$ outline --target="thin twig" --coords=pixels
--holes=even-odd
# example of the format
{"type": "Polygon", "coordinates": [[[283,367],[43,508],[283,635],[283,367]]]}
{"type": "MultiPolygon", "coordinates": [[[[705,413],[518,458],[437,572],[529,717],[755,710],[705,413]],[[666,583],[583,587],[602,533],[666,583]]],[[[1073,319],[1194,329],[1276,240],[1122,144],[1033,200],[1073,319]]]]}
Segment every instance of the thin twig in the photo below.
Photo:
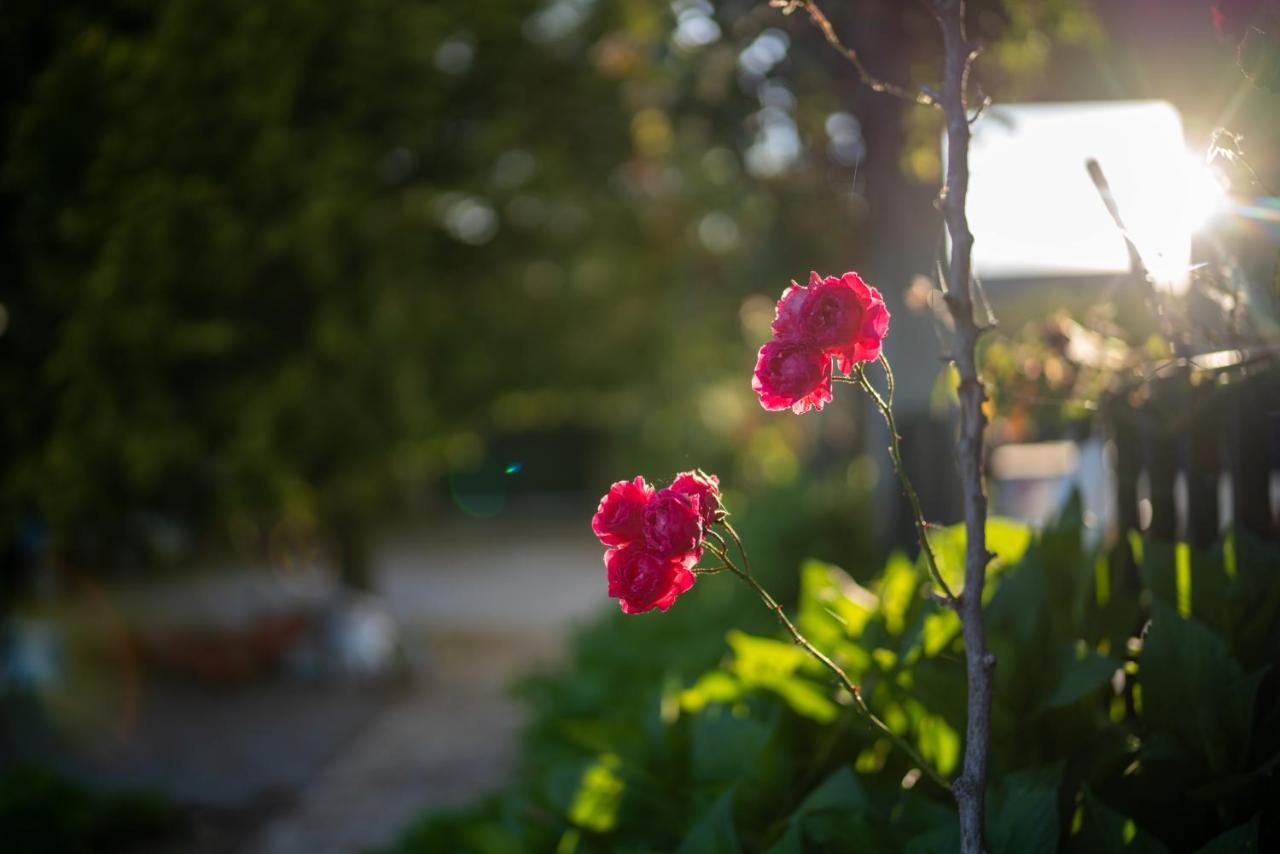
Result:
{"type": "Polygon", "coordinates": [[[832,673],[851,696],[857,709],[873,727],[908,755],[924,774],[946,790],[951,786],[910,744],[873,713],[867,705],[858,687],[838,664],[811,643],[788,617],[782,607],[745,567],[746,556],[737,533],[727,521],[722,521],[722,525],[738,546],[743,556],[744,568],[739,569],[725,552],[719,550],[717,546],[708,546],[724,563],[729,570],[755,591],[767,609],[773,612],[792,637],[795,643],[832,673]]]}
{"type": "Polygon", "coordinates": [[[844,44],[837,35],[832,24],[814,0],[770,0],[770,6],[781,10],[784,15],[789,15],[797,9],[803,9],[822,33],[827,42],[853,65],[862,83],[875,92],[889,94],[915,103],[932,106],[936,105],[937,101],[933,94],[924,89],[913,91],[903,86],[882,80],[870,72],[854,49],[844,44]]]}
{"type": "MultiPolygon", "coordinates": [[[[953,609],[958,609],[958,599],[942,575],[938,566],[936,556],[928,539],[927,532],[928,525],[924,517],[918,494],[906,473],[902,460],[899,437],[891,406],[875,389],[868,380],[860,365],[856,372],[856,381],[871,398],[884,417],[890,438],[889,452],[897,477],[910,505],[921,551],[934,582],[941,591],[944,603],[953,609]]],[[[885,359],[881,363],[885,370],[890,391],[893,386],[892,374],[885,359]]]]}

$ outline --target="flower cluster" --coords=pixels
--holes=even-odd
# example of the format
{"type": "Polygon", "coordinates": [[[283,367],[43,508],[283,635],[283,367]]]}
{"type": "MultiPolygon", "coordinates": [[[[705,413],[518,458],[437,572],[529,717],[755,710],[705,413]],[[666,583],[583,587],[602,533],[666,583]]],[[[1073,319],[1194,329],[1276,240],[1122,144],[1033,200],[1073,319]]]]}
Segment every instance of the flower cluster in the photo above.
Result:
{"type": "Polygon", "coordinates": [[[867,285],[857,273],[849,272],[840,277],[822,277],[814,271],[806,287],[793,282],[779,300],[772,328],[775,337],[760,349],[751,387],[759,394],[761,405],[768,410],[791,410],[798,414],[813,408],[820,410],[831,400],[832,359],[837,360],[839,371],[849,373],[857,362],[877,360],[888,328],[889,314],[879,291],[867,285]]]}
{"type": "Polygon", "coordinates": [[[701,558],[704,534],[719,517],[721,506],[717,477],[697,471],[680,473],[668,488],[655,489],[638,476],[632,481],[620,481],[614,484],[602,499],[592,521],[592,530],[607,548],[604,556],[610,597],[619,599],[623,613],[639,613],[656,608],[665,612],[680,595],[691,588],[694,581],[693,568],[701,558]]]}

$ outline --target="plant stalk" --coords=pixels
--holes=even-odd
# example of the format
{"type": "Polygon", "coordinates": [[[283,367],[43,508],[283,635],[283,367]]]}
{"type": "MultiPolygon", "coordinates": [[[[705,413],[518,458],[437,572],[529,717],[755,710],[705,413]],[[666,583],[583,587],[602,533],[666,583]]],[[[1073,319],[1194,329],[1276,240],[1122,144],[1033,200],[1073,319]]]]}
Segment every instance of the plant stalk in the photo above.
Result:
{"type": "Polygon", "coordinates": [[[752,575],[745,549],[738,534],[725,519],[721,523],[734,542],[743,561],[741,569],[734,563],[725,550],[713,545],[708,546],[724,563],[725,567],[755,591],[767,609],[773,612],[792,637],[795,643],[830,671],[853,698],[854,704],[870,725],[909,756],[915,765],[932,780],[945,789],[950,789],[950,784],[904,739],[873,713],[867,705],[858,687],[840,666],[808,640],[786,614],[784,609],[752,575]]]}
{"type": "MultiPolygon", "coordinates": [[[[906,473],[902,460],[899,436],[891,406],[869,382],[860,365],[856,372],[857,383],[871,398],[884,417],[890,437],[889,453],[898,479],[911,507],[920,547],[934,582],[941,592],[941,596],[947,606],[954,609],[958,607],[958,600],[940,572],[935,555],[927,536],[927,523],[924,517],[918,494],[906,473]]],[[[892,393],[893,383],[892,374],[886,359],[882,355],[881,363],[886,372],[888,387],[892,393]]]]}
{"type": "Polygon", "coordinates": [[[958,467],[962,483],[966,537],[964,584],[958,607],[964,637],[968,693],[966,735],[962,772],[952,786],[960,814],[961,850],[966,854],[984,852],[983,832],[990,737],[991,678],[996,659],[987,650],[983,624],[982,601],[986,570],[990,557],[984,539],[988,508],[983,480],[985,388],[978,374],[976,350],[982,328],[975,322],[972,275],[972,236],[965,211],[969,179],[968,159],[971,127],[967,104],[968,73],[976,52],[966,36],[963,0],[929,0],[941,28],[944,50],[944,77],[941,98],[947,132],[947,165],[941,207],[951,242],[945,299],[956,329],[954,359],[959,375],[960,422],[957,443],[958,467]]]}

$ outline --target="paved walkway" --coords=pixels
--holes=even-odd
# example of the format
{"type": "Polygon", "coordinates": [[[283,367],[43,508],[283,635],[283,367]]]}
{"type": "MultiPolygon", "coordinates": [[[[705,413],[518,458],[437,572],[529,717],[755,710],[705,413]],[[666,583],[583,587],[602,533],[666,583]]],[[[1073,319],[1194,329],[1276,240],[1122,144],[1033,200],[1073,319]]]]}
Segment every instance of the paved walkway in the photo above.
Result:
{"type": "Polygon", "coordinates": [[[377,586],[400,623],[409,630],[410,651],[417,674],[414,688],[390,706],[303,788],[295,806],[274,818],[245,850],[245,854],[352,852],[390,843],[423,809],[459,806],[503,784],[513,762],[521,714],[505,691],[516,675],[558,660],[568,626],[607,607],[599,547],[592,538],[542,529],[497,532],[477,523],[461,530],[390,542],[377,560],[377,586]],[[425,650],[425,661],[412,653],[425,650]]]}
{"type": "Polygon", "coordinates": [[[245,854],[271,854],[356,852],[391,843],[425,809],[459,806],[502,785],[512,765],[520,719],[519,712],[504,692],[511,677],[538,661],[553,661],[560,643],[553,633],[539,635],[435,637],[431,641],[433,665],[423,684],[389,707],[308,783],[291,807],[274,817],[244,850],[245,854]]]}

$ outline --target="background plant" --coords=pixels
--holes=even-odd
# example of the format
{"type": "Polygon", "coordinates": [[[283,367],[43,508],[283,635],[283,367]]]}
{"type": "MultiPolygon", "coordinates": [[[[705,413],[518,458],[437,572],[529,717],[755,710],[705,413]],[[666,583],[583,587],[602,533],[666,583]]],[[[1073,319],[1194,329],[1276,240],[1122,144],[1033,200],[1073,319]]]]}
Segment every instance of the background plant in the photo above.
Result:
{"type": "MultiPolygon", "coordinates": [[[[1133,851],[1266,850],[1276,831],[1279,694],[1272,665],[1280,650],[1280,548],[1237,530],[1204,552],[1132,538],[1103,551],[1087,549],[1077,503],[1041,535],[1009,521],[992,519],[987,532],[995,553],[987,602],[989,643],[1001,663],[994,672],[990,801],[985,826],[988,851],[1133,851]],[[1189,559],[1196,565],[1195,588],[1178,588],[1178,566],[1189,559]]],[[[567,850],[840,850],[855,840],[861,851],[952,851],[960,844],[954,804],[946,791],[909,771],[912,762],[842,709],[829,674],[759,621],[735,584],[702,584],[661,620],[614,619],[580,636],[570,673],[528,684],[535,711],[518,783],[493,800],[468,812],[427,819],[405,837],[400,850],[516,851],[534,847],[567,850]],[[663,653],[689,644],[708,657],[717,652],[705,637],[716,626],[731,625],[720,664],[700,674],[663,665],[688,659],[663,653]],[[609,648],[638,650],[626,661],[600,652],[609,648]]],[[[867,703],[944,775],[958,769],[965,712],[958,617],[930,601],[928,568],[898,554],[864,587],[833,565],[811,560],[801,568],[797,625],[861,683],[867,703]]],[[[947,527],[931,535],[944,573],[957,582],[963,567],[963,531],[947,527]]]]}

